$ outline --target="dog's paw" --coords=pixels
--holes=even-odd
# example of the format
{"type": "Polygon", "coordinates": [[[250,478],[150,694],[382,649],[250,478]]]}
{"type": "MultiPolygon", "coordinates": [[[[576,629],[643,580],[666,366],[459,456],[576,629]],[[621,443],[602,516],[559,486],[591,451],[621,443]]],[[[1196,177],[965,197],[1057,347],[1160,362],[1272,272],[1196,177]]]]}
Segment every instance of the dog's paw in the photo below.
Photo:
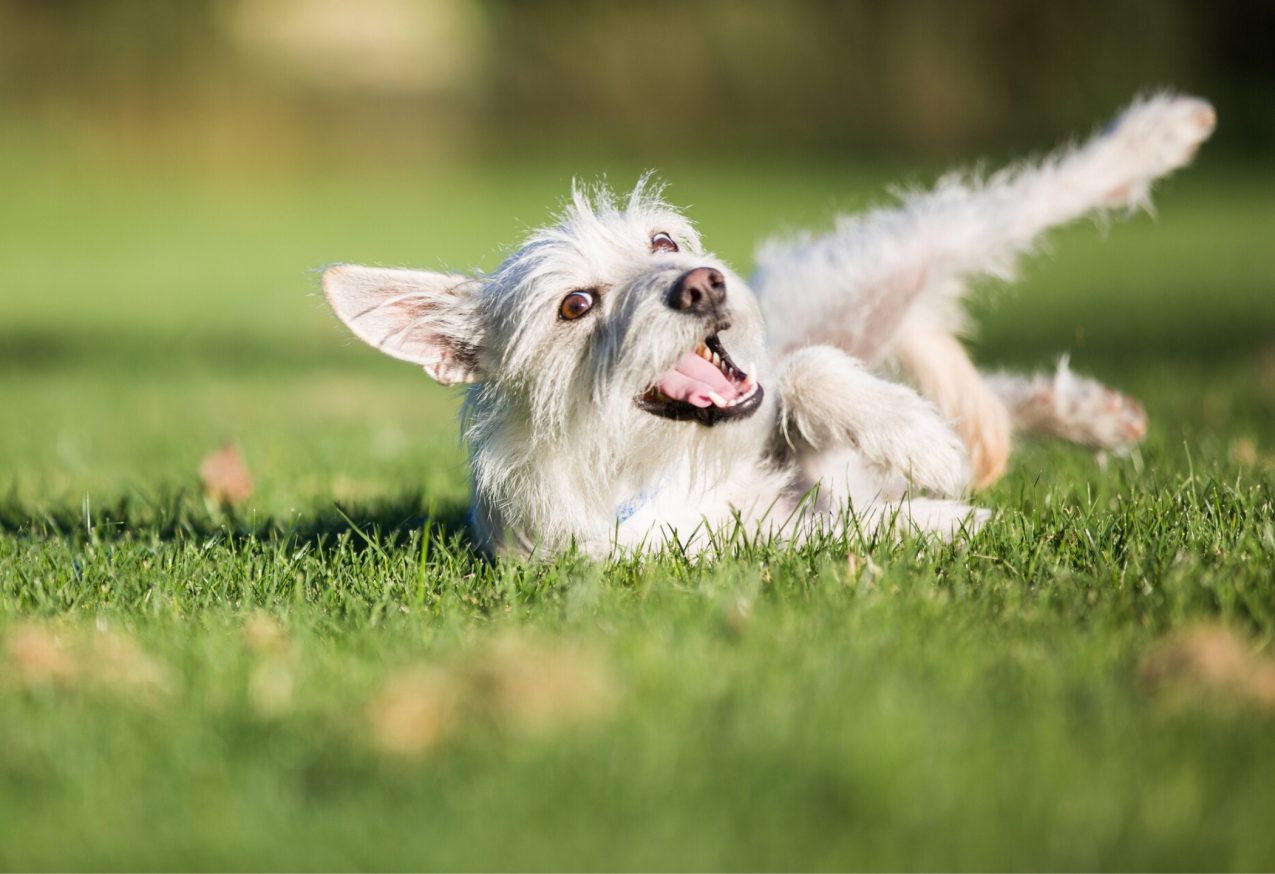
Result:
{"type": "Polygon", "coordinates": [[[928,436],[925,443],[919,444],[918,449],[909,461],[908,473],[913,484],[929,492],[946,497],[961,495],[967,491],[970,483],[970,470],[966,448],[958,436],[941,420],[937,423],[943,428],[928,436]],[[922,451],[919,446],[926,446],[922,451]]]}
{"type": "Polygon", "coordinates": [[[1189,163],[1198,148],[1213,132],[1217,119],[1213,106],[1206,100],[1188,96],[1160,94],[1135,103],[1117,119],[1110,133],[1110,141],[1119,147],[1124,157],[1136,167],[1129,182],[1112,190],[1108,198],[1112,205],[1135,202],[1142,193],[1146,181],[1168,173],[1189,163]]]}
{"type": "Polygon", "coordinates": [[[1147,415],[1145,409],[1136,399],[1110,388],[1095,380],[1073,374],[1064,359],[1060,364],[1052,381],[1034,392],[1029,400],[1034,418],[1049,424],[1047,430],[1071,441],[1097,449],[1118,450],[1126,449],[1142,441],[1147,433],[1147,415]]]}
{"type": "Polygon", "coordinates": [[[861,435],[859,442],[861,451],[874,463],[904,475],[918,488],[942,496],[955,496],[964,493],[969,486],[970,474],[966,449],[960,438],[932,405],[910,392],[900,391],[892,415],[869,433],[861,435]]]}
{"type": "Polygon", "coordinates": [[[1144,408],[1136,399],[1113,390],[1098,386],[1093,392],[1072,400],[1064,414],[1068,420],[1068,426],[1074,436],[1075,441],[1095,448],[1117,450],[1126,449],[1142,441],[1147,434],[1147,415],[1144,408]]]}
{"type": "Polygon", "coordinates": [[[905,522],[914,532],[934,535],[945,541],[950,541],[963,534],[974,534],[992,517],[991,511],[985,508],[977,508],[959,501],[918,498],[906,501],[901,505],[900,522],[905,522]]]}

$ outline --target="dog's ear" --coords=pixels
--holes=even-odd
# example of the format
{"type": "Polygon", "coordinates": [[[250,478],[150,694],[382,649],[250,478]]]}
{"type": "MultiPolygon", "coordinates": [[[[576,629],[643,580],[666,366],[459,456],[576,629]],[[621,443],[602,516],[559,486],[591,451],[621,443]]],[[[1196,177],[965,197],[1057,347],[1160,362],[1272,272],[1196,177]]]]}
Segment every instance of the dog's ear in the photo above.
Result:
{"type": "Polygon", "coordinates": [[[434,379],[445,385],[482,381],[479,363],[483,331],[477,309],[478,281],[461,275],[343,265],[328,267],[323,274],[323,292],[339,318],[361,339],[390,356],[422,365],[434,379]]]}

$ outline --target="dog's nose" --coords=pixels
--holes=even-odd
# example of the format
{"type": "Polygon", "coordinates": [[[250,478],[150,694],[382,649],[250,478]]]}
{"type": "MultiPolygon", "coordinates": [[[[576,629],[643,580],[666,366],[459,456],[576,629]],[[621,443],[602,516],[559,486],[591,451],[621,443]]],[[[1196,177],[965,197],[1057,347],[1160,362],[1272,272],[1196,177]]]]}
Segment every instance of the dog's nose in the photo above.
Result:
{"type": "Polygon", "coordinates": [[[722,304],[726,298],[726,284],[724,276],[717,269],[702,267],[691,270],[679,277],[672,287],[667,298],[667,304],[674,310],[698,314],[706,312],[722,304]]]}

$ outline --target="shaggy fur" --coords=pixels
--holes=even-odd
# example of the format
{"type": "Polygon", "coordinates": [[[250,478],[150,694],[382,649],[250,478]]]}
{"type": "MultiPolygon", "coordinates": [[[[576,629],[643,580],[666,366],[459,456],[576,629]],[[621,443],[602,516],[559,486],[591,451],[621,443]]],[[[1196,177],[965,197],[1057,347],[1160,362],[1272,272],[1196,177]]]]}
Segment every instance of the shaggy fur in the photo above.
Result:
{"type": "Polygon", "coordinates": [[[1013,432],[1051,435],[1101,448],[1126,448],[1145,434],[1145,416],[1136,402],[1060,366],[1053,376],[981,375],[956,338],[965,327],[962,304],[969,281],[983,275],[1010,280],[1017,260],[1050,228],[1091,213],[1146,208],[1152,181],[1186,163],[1214,126],[1214,110],[1200,99],[1162,94],[1132,104],[1108,129],[1081,146],[980,180],[967,174],[945,177],[932,191],[902,194],[898,206],[840,219],[832,233],[765,244],[749,283],[704,248],[694,227],[644,179],[626,200],[578,188],[557,223],[535,233],[493,273],[471,276],[338,265],[324,273],[324,290],[338,316],[362,339],[393,356],[417,363],[443,384],[471,383],[463,415],[474,478],[473,530],[478,543],[493,554],[548,554],[574,543],[590,554],[710,546],[722,530],[798,539],[829,524],[847,507],[868,530],[891,526],[948,536],[977,527],[988,515],[959,499],[972,483],[987,485],[1004,471],[1013,432]],[[751,401],[733,409],[724,397],[692,402],[662,392],[705,338],[720,342],[731,394],[751,401]],[[575,291],[593,306],[577,318],[564,300],[575,291]],[[901,368],[920,393],[881,374],[901,368]]]}

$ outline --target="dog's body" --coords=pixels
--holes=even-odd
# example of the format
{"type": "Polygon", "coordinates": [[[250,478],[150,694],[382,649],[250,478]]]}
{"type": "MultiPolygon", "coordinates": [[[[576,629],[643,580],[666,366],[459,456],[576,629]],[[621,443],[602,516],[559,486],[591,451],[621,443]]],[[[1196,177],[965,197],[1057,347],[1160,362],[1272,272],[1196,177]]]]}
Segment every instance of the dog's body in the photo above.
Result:
{"type": "Polygon", "coordinates": [[[1096,211],[1145,206],[1152,180],[1186,163],[1214,127],[1213,110],[1202,100],[1164,95],[1135,103],[1105,132],[1082,146],[981,182],[950,177],[929,192],[906,196],[899,208],[841,220],[831,234],[766,245],[748,285],[702,247],[693,226],[641,183],[623,206],[603,190],[591,199],[579,189],[558,224],[534,234],[492,274],[475,277],[341,265],[325,271],[324,290],[338,315],[358,336],[390,355],[418,363],[443,384],[472,383],[463,414],[474,476],[473,528],[477,542],[490,553],[544,554],[576,544],[590,554],[675,548],[704,549],[735,533],[799,539],[823,528],[847,508],[867,531],[886,525],[949,536],[980,523],[987,513],[959,500],[973,474],[982,485],[1003,473],[1013,432],[1051,434],[1098,447],[1119,448],[1142,439],[1146,421],[1137,403],[1061,367],[1056,377],[982,376],[959,343],[965,282],[982,274],[1010,278],[1016,259],[1047,229],[1096,211]],[[875,373],[882,367],[900,366],[928,399],[875,373]]]}

